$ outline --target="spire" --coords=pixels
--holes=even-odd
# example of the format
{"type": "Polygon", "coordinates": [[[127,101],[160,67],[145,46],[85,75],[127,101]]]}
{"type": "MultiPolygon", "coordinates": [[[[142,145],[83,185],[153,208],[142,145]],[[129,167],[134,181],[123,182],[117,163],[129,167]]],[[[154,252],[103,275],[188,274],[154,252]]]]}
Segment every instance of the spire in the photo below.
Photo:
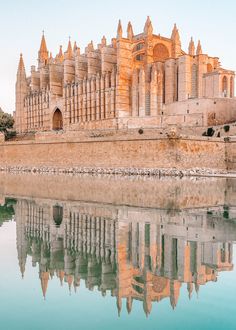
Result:
{"type": "Polygon", "coordinates": [[[106,46],[107,41],[106,40],[105,36],[103,36],[101,42],[102,46],[106,46]]]}
{"type": "Polygon", "coordinates": [[[196,52],[197,56],[198,55],[202,54],[202,49],[201,44],[199,39],[196,52]]]}
{"type": "Polygon", "coordinates": [[[132,25],[130,21],[129,22],[127,28],[127,38],[130,40],[132,40],[134,35],[132,25]]]}
{"type": "Polygon", "coordinates": [[[20,59],[19,61],[17,75],[20,75],[26,77],[25,68],[23,58],[22,52],[20,55],[20,59]]]}
{"type": "Polygon", "coordinates": [[[119,20],[117,31],[117,39],[122,38],[123,30],[122,29],[121,20],[119,20]]]}
{"type": "Polygon", "coordinates": [[[173,29],[172,30],[171,39],[174,39],[175,37],[175,35],[177,31],[177,26],[175,22],[173,29]]]}
{"type": "Polygon", "coordinates": [[[88,51],[94,51],[94,47],[92,39],[90,43],[89,42],[87,49],[88,47],[88,51]]]}
{"type": "Polygon", "coordinates": [[[179,32],[177,27],[175,23],[174,25],[171,36],[172,44],[172,57],[177,58],[181,55],[181,44],[179,32]]]}
{"type": "Polygon", "coordinates": [[[191,36],[191,40],[190,40],[188,49],[189,55],[190,55],[194,56],[195,54],[195,45],[192,37],[191,36]]]}
{"type": "Polygon", "coordinates": [[[76,52],[77,48],[77,45],[75,40],[73,48],[73,52],[76,52]]]}
{"type": "Polygon", "coordinates": [[[151,35],[153,33],[153,29],[151,21],[149,16],[147,16],[147,19],[144,27],[144,31],[145,35],[151,35]]]}
{"type": "Polygon", "coordinates": [[[56,62],[58,63],[62,63],[64,59],[63,51],[62,50],[62,46],[60,46],[59,52],[56,56],[56,62]]]}
{"type": "Polygon", "coordinates": [[[72,59],[73,55],[72,47],[71,42],[69,37],[68,48],[67,46],[66,57],[68,59],[72,59]]]}
{"type": "Polygon", "coordinates": [[[48,60],[48,52],[46,44],[45,36],[44,35],[44,30],[43,32],[42,38],[41,40],[40,49],[38,53],[38,57],[40,61],[44,62],[48,60]]]}
{"type": "Polygon", "coordinates": [[[58,55],[59,57],[63,57],[62,45],[60,45],[59,54],[58,55]]]}
{"type": "Polygon", "coordinates": [[[180,42],[180,38],[178,29],[176,24],[175,22],[172,32],[171,39],[176,42],[180,42]]]}

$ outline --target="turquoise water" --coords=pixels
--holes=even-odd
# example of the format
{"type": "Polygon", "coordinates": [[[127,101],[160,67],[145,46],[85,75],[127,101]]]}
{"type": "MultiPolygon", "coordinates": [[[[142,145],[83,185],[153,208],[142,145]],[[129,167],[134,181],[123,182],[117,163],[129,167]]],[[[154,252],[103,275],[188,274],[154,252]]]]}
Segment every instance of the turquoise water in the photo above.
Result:
{"type": "Polygon", "coordinates": [[[194,208],[186,210],[176,210],[125,206],[65,200],[41,199],[18,196],[5,201],[4,213],[0,228],[0,301],[1,329],[7,330],[22,329],[182,329],[236,329],[236,273],[234,265],[236,261],[236,220],[234,206],[228,205],[194,208]]]}

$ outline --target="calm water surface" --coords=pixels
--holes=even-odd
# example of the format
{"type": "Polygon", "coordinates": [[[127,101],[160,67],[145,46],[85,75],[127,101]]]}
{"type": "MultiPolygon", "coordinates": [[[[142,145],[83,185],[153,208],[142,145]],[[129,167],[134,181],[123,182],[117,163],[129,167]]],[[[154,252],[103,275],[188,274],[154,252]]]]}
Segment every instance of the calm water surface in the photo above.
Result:
{"type": "Polygon", "coordinates": [[[0,329],[6,330],[23,329],[158,329],[236,329],[236,244],[236,182],[232,179],[150,179],[71,177],[50,177],[22,175],[6,175],[0,174],[1,205],[0,210],[0,329]]]}

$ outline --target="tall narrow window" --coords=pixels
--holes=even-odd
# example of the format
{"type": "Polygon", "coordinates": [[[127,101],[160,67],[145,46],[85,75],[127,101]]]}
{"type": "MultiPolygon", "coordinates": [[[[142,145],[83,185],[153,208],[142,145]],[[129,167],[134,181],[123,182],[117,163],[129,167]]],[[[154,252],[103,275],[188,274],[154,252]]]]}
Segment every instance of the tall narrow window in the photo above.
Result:
{"type": "Polygon", "coordinates": [[[222,91],[223,97],[227,97],[227,93],[228,85],[227,77],[225,75],[222,80],[222,91]]]}
{"type": "Polygon", "coordinates": [[[197,98],[197,65],[195,64],[193,64],[192,69],[192,79],[191,83],[192,93],[191,97],[193,98],[197,98]]]}
{"type": "Polygon", "coordinates": [[[145,100],[145,114],[146,116],[150,116],[150,91],[146,91],[145,100]]]}
{"type": "Polygon", "coordinates": [[[233,98],[234,96],[234,84],[233,77],[231,77],[230,80],[230,98],[233,98]]]}
{"type": "Polygon", "coordinates": [[[163,73],[163,104],[165,104],[165,70],[163,73]]]}

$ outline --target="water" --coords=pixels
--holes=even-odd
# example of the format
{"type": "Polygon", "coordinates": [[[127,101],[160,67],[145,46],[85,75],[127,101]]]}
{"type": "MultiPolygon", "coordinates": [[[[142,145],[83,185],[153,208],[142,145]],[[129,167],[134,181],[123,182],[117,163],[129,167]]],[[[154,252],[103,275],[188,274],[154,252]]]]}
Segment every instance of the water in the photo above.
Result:
{"type": "Polygon", "coordinates": [[[236,319],[236,273],[234,266],[236,259],[236,181],[232,179],[155,179],[111,177],[72,177],[58,176],[6,175],[0,174],[0,196],[1,200],[0,215],[0,303],[1,329],[143,329],[235,329],[236,319]]]}

